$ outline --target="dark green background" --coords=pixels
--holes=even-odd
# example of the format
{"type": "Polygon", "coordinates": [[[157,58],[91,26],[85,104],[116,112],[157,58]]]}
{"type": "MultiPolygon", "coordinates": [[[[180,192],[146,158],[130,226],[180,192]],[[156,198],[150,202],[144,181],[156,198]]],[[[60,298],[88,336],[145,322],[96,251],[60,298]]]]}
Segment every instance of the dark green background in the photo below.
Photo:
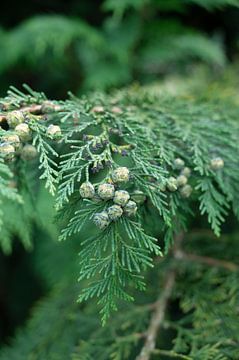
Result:
{"type": "Polygon", "coordinates": [[[238,50],[239,26],[239,10],[232,6],[212,8],[208,9],[197,5],[189,0],[180,0],[122,1],[127,4],[143,4],[139,6],[126,6],[119,15],[118,5],[121,1],[111,1],[114,5],[109,9],[103,1],[96,0],[92,1],[24,1],[24,4],[13,0],[1,3],[0,22],[5,39],[1,40],[0,32],[0,94],[4,95],[8,87],[13,84],[19,87],[24,81],[39,90],[43,90],[52,97],[59,98],[65,97],[69,89],[77,94],[93,89],[109,90],[113,87],[120,87],[136,81],[143,83],[151,82],[172,73],[185,73],[189,75],[191,70],[190,66],[195,63],[203,63],[210,66],[215,71],[237,58],[238,50]],[[189,34],[200,35],[213,41],[220,42],[222,51],[225,55],[225,60],[223,64],[216,53],[208,55],[208,50],[192,38],[184,48],[176,50],[174,41],[181,42],[180,36],[189,34]],[[94,35],[88,32],[86,36],[69,35],[69,39],[64,44],[62,53],[56,54],[53,49],[62,42],[62,34],[66,34],[70,28],[65,20],[87,23],[93,31],[94,35]],[[42,43],[48,41],[47,30],[47,23],[49,23],[49,33],[54,34],[54,24],[50,26],[51,18],[63,16],[63,23],[59,24],[60,32],[56,33],[56,39],[50,40],[44,51],[36,50],[39,38],[42,43]],[[103,40],[105,44],[97,43],[93,37],[98,34],[103,40]],[[38,21],[37,30],[33,30],[33,24],[38,21]],[[41,22],[44,29],[41,34],[41,22]],[[42,16],[45,20],[43,25],[42,16]]]}

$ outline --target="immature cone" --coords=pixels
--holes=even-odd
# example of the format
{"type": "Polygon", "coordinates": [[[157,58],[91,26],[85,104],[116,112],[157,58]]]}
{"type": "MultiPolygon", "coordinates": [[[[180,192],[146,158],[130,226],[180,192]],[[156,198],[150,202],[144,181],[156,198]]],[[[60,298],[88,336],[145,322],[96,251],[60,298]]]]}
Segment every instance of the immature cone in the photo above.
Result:
{"type": "Polygon", "coordinates": [[[61,134],[61,130],[60,126],[51,124],[52,125],[49,125],[46,132],[47,134],[48,135],[53,138],[56,139],[60,138],[62,133],[61,134]]]}
{"type": "Polygon", "coordinates": [[[121,108],[117,106],[113,106],[111,109],[112,112],[115,113],[121,114],[122,113],[122,109],[121,108]]]}
{"type": "Polygon", "coordinates": [[[13,160],[15,154],[15,150],[14,146],[8,143],[3,143],[1,144],[0,145],[0,153],[4,158],[5,159],[10,161],[13,160]]]}
{"type": "Polygon", "coordinates": [[[118,183],[125,182],[129,181],[130,177],[130,172],[128,168],[126,167],[119,167],[113,171],[112,174],[112,178],[113,182],[118,183]]]}
{"type": "Polygon", "coordinates": [[[179,175],[177,178],[177,186],[180,187],[186,185],[188,180],[186,176],[184,175],[179,175]]]}
{"type": "Polygon", "coordinates": [[[101,211],[103,212],[97,213],[95,214],[93,218],[93,220],[96,226],[100,228],[100,229],[104,229],[110,224],[110,220],[107,212],[105,211],[101,211]]]}
{"type": "Polygon", "coordinates": [[[119,204],[117,205],[125,206],[128,201],[130,198],[130,196],[128,192],[123,190],[119,190],[115,192],[115,195],[113,199],[114,203],[119,204]]]}
{"type": "Polygon", "coordinates": [[[8,188],[17,188],[17,182],[13,180],[10,180],[8,183],[8,188]]]}
{"type": "Polygon", "coordinates": [[[131,196],[131,198],[135,203],[139,204],[139,205],[144,203],[146,199],[146,195],[141,191],[140,190],[136,190],[131,196]]]}
{"type": "Polygon", "coordinates": [[[212,169],[214,170],[218,170],[224,167],[224,162],[222,158],[218,157],[213,159],[212,159],[210,163],[212,169]]]}
{"type": "Polygon", "coordinates": [[[181,158],[176,158],[174,161],[174,167],[177,169],[182,169],[184,167],[185,163],[181,158]]]}
{"type": "Polygon", "coordinates": [[[112,199],[114,197],[115,189],[113,185],[111,184],[106,183],[99,185],[98,190],[98,195],[99,195],[101,199],[106,200],[112,199]]]}
{"type": "Polygon", "coordinates": [[[115,221],[122,216],[123,212],[122,208],[118,205],[112,205],[112,206],[108,208],[108,215],[110,219],[110,220],[115,221]]]}
{"type": "Polygon", "coordinates": [[[2,137],[2,141],[5,143],[8,143],[14,146],[16,148],[14,149],[19,149],[19,148],[21,144],[20,145],[20,140],[19,136],[14,134],[9,134],[11,135],[5,135],[2,137]]]}
{"type": "Polygon", "coordinates": [[[125,205],[124,210],[125,215],[131,217],[131,216],[135,216],[137,211],[137,204],[133,201],[129,200],[127,204],[125,205]]]}
{"type": "Polygon", "coordinates": [[[82,183],[80,187],[80,194],[82,198],[91,199],[93,198],[95,194],[95,190],[93,185],[89,182],[88,181],[83,183],[82,183]]]}
{"type": "Polygon", "coordinates": [[[9,113],[6,118],[8,124],[10,128],[14,128],[15,127],[19,124],[23,123],[25,120],[24,114],[20,110],[16,110],[9,113]]]}
{"type": "Polygon", "coordinates": [[[49,101],[44,101],[44,103],[42,103],[41,108],[41,112],[45,114],[46,113],[50,113],[56,111],[57,107],[54,103],[52,103],[49,101]]]}
{"type": "Polygon", "coordinates": [[[97,113],[103,113],[104,111],[104,107],[99,105],[100,106],[97,106],[93,107],[91,111],[97,113]]]}
{"type": "Polygon", "coordinates": [[[37,157],[38,152],[37,154],[37,149],[32,145],[29,144],[28,146],[28,144],[26,145],[22,148],[21,154],[21,158],[25,160],[32,160],[37,157]]]}
{"type": "Polygon", "coordinates": [[[159,185],[159,189],[161,192],[165,192],[166,190],[166,185],[165,184],[161,184],[159,185]]]}
{"type": "Polygon", "coordinates": [[[188,184],[186,185],[181,188],[180,189],[180,193],[183,198],[187,198],[190,197],[190,196],[192,192],[192,187],[188,184]]]}
{"type": "Polygon", "coordinates": [[[173,177],[171,177],[168,179],[167,186],[168,190],[172,192],[175,192],[176,191],[178,187],[177,186],[177,179],[173,177]]]}
{"type": "Polygon", "coordinates": [[[26,142],[30,140],[31,140],[32,136],[31,135],[31,131],[28,125],[29,124],[23,123],[20,124],[15,127],[15,130],[17,134],[21,140],[21,141],[26,142]]]}
{"type": "Polygon", "coordinates": [[[183,175],[187,177],[187,178],[190,177],[191,173],[191,171],[189,167],[184,167],[181,172],[181,175],[183,175]]]}

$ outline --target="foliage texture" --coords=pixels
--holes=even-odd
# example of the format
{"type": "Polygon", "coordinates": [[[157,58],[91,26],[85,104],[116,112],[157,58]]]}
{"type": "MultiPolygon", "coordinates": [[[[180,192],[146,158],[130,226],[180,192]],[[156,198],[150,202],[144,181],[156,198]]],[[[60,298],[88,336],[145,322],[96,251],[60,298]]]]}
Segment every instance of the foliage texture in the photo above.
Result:
{"type": "Polygon", "coordinates": [[[108,95],[96,93],[78,99],[71,94],[68,101],[53,101],[25,86],[26,93],[12,88],[1,101],[0,190],[2,230],[0,240],[4,252],[10,252],[12,235],[17,234],[27,248],[31,246],[28,232],[38,226],[55,238],[58,231],[51,225],[54,216],[59,228],[62,252],[58,260],[49,239],[40,245],[44,270],[49,282],[58,284],[50,297],[37,306],[33,317],[26,330],[17,336],[14,346],[1,352],[0,359],[93,359],[96,355],[101,359],[134,359],[145,360],[157,355],[187,359],[238,359],[238,327],[235,319],[238,309],[238,266],[236,262],[236,219],[239,215],[239,184],[238,108],[233,99],[203,101],[185,95],[179,98],[156,92],[154,88],[142,89],[137,86],[108,95]],[[220,237],[222,224],[226,219],[231,222],[231,233],[220,237]],[[178,314],[166,314],[169,302],[178,307],[178,314]],[[196,214],[204,230],[196,231],[193,218],[196,214]],[[96,313],[99,309],[104,328],[99,325],[96,313]],[[131,213],[126,206],[131,202],[137,205],[131,213]],[[49,209],[42,208],[42,196],[49,205],[49,209]],[[215,235],[208,229],[207,219],[215,235]],[[117,308],[121,309],[108,319],[117,308]],[[58,317],[63,308],[65,315],[58,317]],[[22,131],[22,123],[28,133],[22,131]],[[76,283],[77,271],[80,283],[76,283]],[[42,183],[48,192],[42,190],[42,183]],[[18,145],[16,135],[21,141],[18,145]]]}

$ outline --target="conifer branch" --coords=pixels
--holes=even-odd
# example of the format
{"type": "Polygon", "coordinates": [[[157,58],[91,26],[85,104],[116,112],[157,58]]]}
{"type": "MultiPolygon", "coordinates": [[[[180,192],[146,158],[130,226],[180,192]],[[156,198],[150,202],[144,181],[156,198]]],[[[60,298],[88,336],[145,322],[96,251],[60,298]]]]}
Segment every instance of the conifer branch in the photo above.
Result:
{"type": "MultiPolygon", "coordinates": [[[[29,106],[24,106],[18,109],[20,111],[24,113],[39,114],[43,114],[45,113],[44,108],[46,105],[49,109],[49,106],[54,112],[58,112],[61,110],[61,106],[55,104],[49,101],[47,101],[40,104],[33,104],[29,106]]],[[[0,123],[6,120],[9,115],[12,111],[10,111],[6,114],[0,114],[0,123]]],[[[16,110],[12,110],[14,111],[16,110]]]]}
{"type": "Polygon", "coordinates": [[[137,359],[138,360],[149,360],[150,356],[153,352],[155,348],[156,344],[156,339],[165,317],[165,313],[169,299],[171,295],[175,281],[176,274],[174,270],[171,270],[167,275],[164,287],[157,302],[155,311],[152,316],[148,329],[145,343],[137,359]]]}
{"type": "MultiPolygon", "coordinates": [[[[78,301],[89,301],[93,297],[98,298],[98,304],[101,308],[102,321],[105,322],[121,300],[133,301],[130,288],[144,290],[143,272],[149,267],[153,267],[153,256],[161,255],[159,240],[154,234],[164,237],[166,254],[173,244],[174,234],[178,233],[171,260],[179,259],[182,234],[177,232],[178,228],[187,229],[187,214],[195,213],[191,201],[198,203],[202,215],[206,214],[216,235],[220,235],[220,228],[231,208],[238,214],[237,196],[239,192],[237,179],[239,175],[236,159],[238,159],[238,147],[234,145],[234,117],[227,113],[227,123],[223,122],[223,109],[219,112],[213,105],[207,106],[191,101],[151,98],[143,93],[125,92],[117,94],[120,107],[112,107],[114,99],[107,95],[100,96],[92,94],[91,98],[72,98],[64,102],[48,101],[45,95],[25,87],[27,95],[12,87],[1,103],[2,108],[0,118],[6,121],[0,132],[1,151],[4,163],[7,168],[14,167],[18,163],[24,165],[27,161],[36,159],[39,153],[38,161],[28,165],[34,170],[38,165],[38,180],[44,179],[46,188],[56,196],[55,206],[58,211],[58,218],[64,220],[60,240],[79,235],[80,247],[79,280],[84,282],[78,301]],[[155,232],[150,230],[148,225],[157,213],[159,223],[155,232]],[[218,111],[216,120],[211,119],[213,111],[218,111]]],[[[158,329],[161,325],[176,275],[171,273],[170,269],[162,295],[156,303],[155,312],[145,345],[152,352],[158,329]]],[[[205,259],[204,263],[214,266],[219,266],[218,261],[205,259]]],[[[237,269],[223,261],[223,268],[237,269]]]]}
{"type": "Polygon", "coordinates": [[[202,263],[212,267],[216,267],[223,268],[230,271],[237,271],[239,270],[239,266],[236,264],[232,262],[213,258],[211,257],[206,256],[202,256],[190,253],[186,253],[180,250],[176,250],[178,251],[175,254],[175,258],[181,260],[186,260],[186,261],[202,263]]]}
{"type": "MultiPolygon", "coordinates": [[[[147,331],[146,332],[146,338],[145,343],[137,359],[138,360],[149,360],[151,354],[155,351],[156,341],[157,336],[160,329],[161,328],[165,318],[166,309],[174,287],[176,277],[176,273],[175,269],[170,268],[166,277],[165,283],[163,289],[160,293],[159,297],[155,304],[155,310],[152,315],[150,323],[147,331]]],[[[175,255],[180,249],[181,244],[183,240],[183,232],[179,232],[175,237],[173,252],[172,256],[175,257],[175,255]]]]}
{"type": "Polygon", "coordinates": [[[170,358],[174,358],[186,360],[192,360],[192,358],[186,355],[175,353],[174,351],[168,350],[156,349],[152,351],[153,354],[158,355],[164,355],[170,358]]]}
{"type": "MultiPolygon", "coordinates": [[[[167,274],[165,284],[161,293],[157,301],[153,305],[154,311],[152,315],[150,323],[148,329],[145,333],[146,340],[144,345],[137,359],[138,360],[149,360],[152,353],[153,354],[160,354],[172,357],[184,359],[191,359],[190,357],[170,351],[158,349],[155,349],[157,336],[162,325],[164,323],[165,315],[169,299],[170,299],[174,287],[176,276],[176,271],[171,269],[167,274]]],[[[239,267],[238,265],[232,262],[194,254],[186,253],[181,250],[181,244],[183,240],[183,234],[181,231],[175,239],[175,242],[173,250],[173,258],[179,260],[183,260],[196,262],[206,264],[209,266],[223,268],[230,271],[238,271],[239,267]]]]}

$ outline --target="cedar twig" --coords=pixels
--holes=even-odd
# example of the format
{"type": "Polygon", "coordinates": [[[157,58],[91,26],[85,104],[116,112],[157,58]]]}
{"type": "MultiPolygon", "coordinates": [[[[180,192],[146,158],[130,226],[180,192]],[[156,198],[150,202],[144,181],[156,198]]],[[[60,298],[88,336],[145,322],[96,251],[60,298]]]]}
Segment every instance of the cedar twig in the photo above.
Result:
{"type": "MultiPolygon", "coordinates": [[[[137,360],[149,360],[151,355],[155,349],[156,343],[156,339],[159,331],[164,321],[165,317],[166,310],[169,300],[171,296],[175,281],[176,273],[174,269],[171,269],[166,276],[166,278],[164,286],[155,305],[155,310],[152,315],[148,329],[146,333],[146,338],[145,343],[140,353],[137,358],[137,360]]],[[[174,247],[173,254],[179,249],[183,238],[183,234],[181,231],[175,239],[175,243],[174,247]]]]}
{"type": "Polygon", "coordinates": [[[213,258],[205,256],[202,256],[190,253],[186,253],[178,249],[175,253],[175,258],[179,260],[182,260],[196,262],[205,264],[212,267],[217,267],[226,269],[230,271],[237,271],[239,270],[239,266],[236,264],[232,262],[213,258]]]}
{"type": "Polygon", "coordinates": [[[165,317],[165,313],[167,306],[169,298],[170,298],[175,281],[175,271],[171,270],[167,275],[164,287],[161,293],[156,305],[156,309],[152,316],[146,335],[145,343],[137,359],[138,360],[149,360],[150,356],[154,350],[156,345],[156,340],[158,332],[163,322],[165,317]]]}
{"type": "Polygon", "coordinates": [[[192,358],[186,355],[181,354],[177,353],[173,352],[175,351],[167,350],[155,349],[154,351],[153,349],[153,354],[159,354],[167,356],[171,358],[176,358],[186,360],[192,360],[192,358]]]}
{"type": "MultiPolygon", "coordinates": [[[[152,306],[155,310],[151,318],[148,329],[145,336],[146,338],[145,343],[140,353],[137,358],[137,360],[149,360],[152,353],[158,354],[163,352],[163,351],[155,349],[157,336],[160,329],[164,321],[165,317],[166,308],[172,292],[176,277],[176,271],[171,269],[166,277],[165,284],[163,288],[157,301],[152,306]]],[[[180,233],[175,240],[175,243],[173,251],[173,257],[178,260],[192,261],[205,264],[209,266],[222,268],[226,269],[230,271],[239,271],[239,265],[229,261],[221,260],[205,256],[198,255],[189,253],[184,253],[181,249],[181,245],[183,238],[183,233],[180,233]]],[[[183,355],[180,357],[186,359],[187,357],[183,355]]],[[[169,351],[168,355],[171,353],[169,351]]]]}
{"type": "MultiPolygon", "coordinates": [[[[42,107],[46,104],[52,108],[52,111],[60,111],[61,109],[61,107],[48,101],[46,101],[41,104],[34,104],[30,106],[26,106],[18,109],[12,110],[14,111],[18,110],[23,112],[24,113],[41,114],[45,113],[41,110],[45,107],[42,107]]],[[[6,114],[0,114],[0,123],[6,120],[7,119],[7,115],[11,113],[13,111],[10,111],[6,114]]]]}

